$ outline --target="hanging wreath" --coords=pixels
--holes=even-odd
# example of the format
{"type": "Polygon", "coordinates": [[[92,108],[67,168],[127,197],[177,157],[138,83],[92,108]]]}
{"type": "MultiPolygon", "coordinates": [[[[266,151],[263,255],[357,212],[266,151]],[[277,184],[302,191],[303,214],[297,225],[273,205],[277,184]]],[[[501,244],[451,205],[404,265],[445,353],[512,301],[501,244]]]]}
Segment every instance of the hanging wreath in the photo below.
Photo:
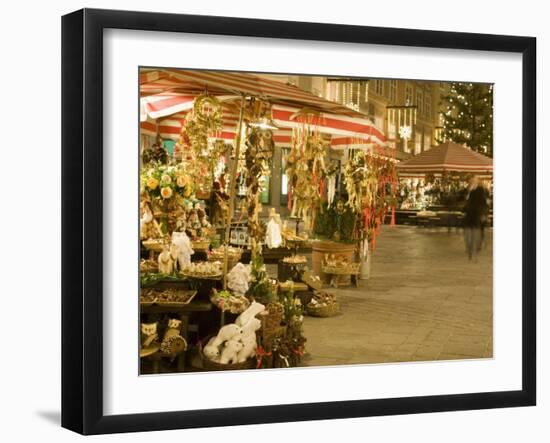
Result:
{"type": "Polygon", "coordinates": [[[209,193],[212,185],[212,174],[220,159],[226,153],[226,146],[224,141],[216,138],[223,126],[221,104],[217,98],[207,95],[200,95],[195,100],[193,109],[188,115],[180,136],[179,144],[183,150],[182,161],[195,178],[197,188],[209,193]]]}

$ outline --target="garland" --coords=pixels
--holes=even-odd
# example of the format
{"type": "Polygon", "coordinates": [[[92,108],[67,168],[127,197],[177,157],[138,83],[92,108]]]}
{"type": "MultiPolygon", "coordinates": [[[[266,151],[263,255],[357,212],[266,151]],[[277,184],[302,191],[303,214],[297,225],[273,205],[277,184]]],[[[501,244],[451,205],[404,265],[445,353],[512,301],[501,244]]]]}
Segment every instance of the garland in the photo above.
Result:
{"type": "Polygon", "coordinates": [[[319,132],[304,124],[301,128],[294,128],[292,136],[292,146],[287,161],[286,173],[289,185],[289,207],[292,211],[290,216],[303,218],[305,231],[311,231],[315,224],[315,219],[320,205],[321,197],[324,193],[326,169],[324,158],[327,148],[325,141],[319,132]]]}
{"type": "Polygon", "coordinates": [[[182,162],[191,175],[195,178],[196,187],[206,192],[210,191],[213,179],[212,175],[220,159],[226,152],[226,146],[224,141],[216,138],[223,127],[221,103],[214,97],[206,95],[200,95],[195,100],[193,109],[187,116],[185,124],[181,132],[178,144],[182,151],[182,162]]]}
{"type": "Polygon", "coordinates": [[[273,155],[275,147],[272,131],[265,129],[257,128],[253,128],[250,132],[245,143],[247,148],[245,154],[246,184],[247,189],[246,196],[248,223],[247,224],[249,237],[253,240],[252,249],[253,255],[257,254],[258,250],[257,246],[265,239],[266,229],[265,223],[261,223],[259,219],[259,215],[261,208],[260,199],[262,177],[269,172],[269,168],[273,155]]]}
{"type": "Polygon", "coordinates": [[[392,159],[384,156],[362,151],[355,151],[345,167],[344,180],[348,196],[347,205],[358,215],[356,219],[353,236],[356,240],[361,241],[366,240],[374,250],[376,243],[376,239],[380,232],[381,226],[384,222],[389,209],[392,213],[392,224],[395,217],[397,178],[395,163],[392,159]]]}

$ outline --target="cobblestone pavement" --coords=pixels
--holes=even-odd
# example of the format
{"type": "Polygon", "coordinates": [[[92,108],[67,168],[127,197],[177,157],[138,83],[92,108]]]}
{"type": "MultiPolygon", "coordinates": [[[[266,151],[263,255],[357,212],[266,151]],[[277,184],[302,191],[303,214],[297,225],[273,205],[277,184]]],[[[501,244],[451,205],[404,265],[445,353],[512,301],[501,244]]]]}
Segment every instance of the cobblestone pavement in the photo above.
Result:
{"type": "Polygon", "coordinates": [[[331,318],[305,317],[304,326],[308,354],[303,358],[302,366],[309,366],[481,358],[491,358],[493,353],[492,332],[492,229],[486,232],[486,243],[477,260],[469,261],[465,253],[462,232],[404,226],[389,227],[385,226],[379,238],[372,265],[370,280],[361,280],[359,288],[340,288],[335,291],[341,303],[341,314],[331,318]]]}

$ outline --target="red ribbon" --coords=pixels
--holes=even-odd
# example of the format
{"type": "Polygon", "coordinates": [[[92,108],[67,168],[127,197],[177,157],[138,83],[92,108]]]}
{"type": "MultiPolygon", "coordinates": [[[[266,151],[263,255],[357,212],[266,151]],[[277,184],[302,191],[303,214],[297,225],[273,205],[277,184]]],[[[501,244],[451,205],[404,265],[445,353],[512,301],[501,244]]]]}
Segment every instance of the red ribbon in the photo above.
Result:
{"type": "Polygon", "coordinates": [[[297,349],[292,349],[292,352],[297,355],[301,357],[305,354],[304,353],[300,348],[295,348],[297,349]]]}
{"type": "Polygon", "coordinates": [[[272,354],[272,352],[266,352],[262,346],[258,346],[256,350],[257,362],[256,368],[258,369],[261,368],[262,364],[262,358],[266,356],[271,356],[272,354]]]}

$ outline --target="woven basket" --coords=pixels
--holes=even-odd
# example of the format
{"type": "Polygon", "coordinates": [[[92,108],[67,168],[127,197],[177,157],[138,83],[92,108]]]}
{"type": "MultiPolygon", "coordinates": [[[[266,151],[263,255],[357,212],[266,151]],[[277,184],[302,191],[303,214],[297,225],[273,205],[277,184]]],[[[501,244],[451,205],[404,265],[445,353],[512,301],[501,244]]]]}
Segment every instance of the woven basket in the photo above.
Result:
{"type": "Polygon", "coordinates": [[[352,263],[345,266],[338,266],[322,265],[322,272],[327,274],[340,275],[344,275],[359,274],[359,263],[352,263]]]}
{"type": "Polygon", "coordinates": [[[334,303],[325,306],[321,306],[315,307],[309,305],[308,304],[306,308],[308,315],[316,317],[331,317],[337,315],[339,312],[339,303],[334,303]]]}
{"type": "MultiPolygon", "coordinates": [[[[229,272],[239,261],[239,259],[233,259],[230,255],[228,258],[228,266],[227,268],[229,272]]],[[[221,260],[216,257],[213,257],[209,256],[208,259],[208,261],[212,262],[219,261],[223,263],[223,257],[221,260]]]]}
{"type": "Polygon", "coordinates": [[[163,249],[164,244],[162,241],[147,239],[149,240],[144,240],[143,239],[142,244],[147,250],[157,252],[161,252],[163,249]]]}
{"type": "MultiPolygon", "coordinates": [[[[240,370],[251,369],[255,368],[257,363],[255,357],[249,359],[242,363],[224,364],[217,362],[212,361],[203,354],[203,348],[202,343],[199,348],[199,352],[201,357],[203,369],[210,371],[240,370]]],[[[208,341],[214,336],[207,336],[203,343],[208,343],[208,341]]]]}
{"type": "Polygon", "coordinates": [[[276,330],[280,327],[282,320],[284,307],[279,303],[269,303],[266,307],[267,314],[260,316],[262,323],[262,328],[264,332],[276,330]]]}
{"type": "Polygon", "coordinates": [[[266,330],[262,329],[262,339],[264,342],[268,342],[272,341],[276,338],[284,337],[286,334],[287,327],[285,326],[280,326],[275,328],[266,330]]]}
{"type": "Polygon", "coordinates": [[[210,240],[208,239],[204,240],[198,240],[192,241],[192,248],[195,250],[206,250],[209,248],[210,244],[210,240]]]}

